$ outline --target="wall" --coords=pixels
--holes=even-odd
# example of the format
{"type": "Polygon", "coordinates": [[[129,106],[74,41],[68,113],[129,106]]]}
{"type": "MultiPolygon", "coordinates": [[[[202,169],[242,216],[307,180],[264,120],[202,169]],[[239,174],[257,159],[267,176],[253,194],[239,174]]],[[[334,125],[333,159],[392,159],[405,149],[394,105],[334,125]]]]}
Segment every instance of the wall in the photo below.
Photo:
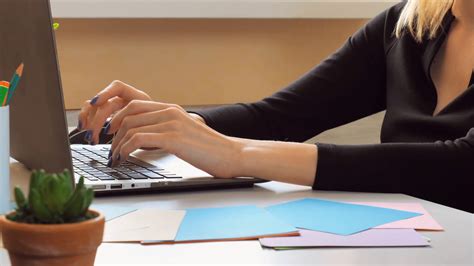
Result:
{"type": "Polygon", "coordinates": [[[57,19],[61,26],[56,33],[59,57],[66,104],[67,109],[79,109],[83,101],[94,96],[95,92],[103,88],[113,79],[120,79],[148,92],[156,100],[187,105],[203,105],[255,101],[283,87],[303,74],[334,51],[354,32],[366,22],[362,19],[270,19],[266,20],[252,19],[57,19]]]}

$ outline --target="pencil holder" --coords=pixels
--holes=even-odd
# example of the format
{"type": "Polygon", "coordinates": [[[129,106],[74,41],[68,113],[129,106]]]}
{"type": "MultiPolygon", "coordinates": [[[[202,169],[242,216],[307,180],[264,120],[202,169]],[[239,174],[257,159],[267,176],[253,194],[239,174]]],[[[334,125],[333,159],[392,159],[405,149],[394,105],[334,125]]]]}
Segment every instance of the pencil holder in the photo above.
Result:
{"type": "Polygon", "coordinates": [[[10,209],[10,171],[9,167],[10,157],[10,138],[9,133],[10,129],[9,122],[9,106],[0,107],[0,215],[7,213],[10,209]]]}

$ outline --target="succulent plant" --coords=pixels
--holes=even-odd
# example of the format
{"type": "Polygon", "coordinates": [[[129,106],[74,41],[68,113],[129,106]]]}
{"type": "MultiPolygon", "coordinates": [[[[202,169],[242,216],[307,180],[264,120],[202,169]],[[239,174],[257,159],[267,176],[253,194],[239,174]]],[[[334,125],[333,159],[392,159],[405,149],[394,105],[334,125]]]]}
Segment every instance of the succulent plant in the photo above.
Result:
{"type": "Polygon", "coordinates": [[[71,173],[66,169],[62,173],[52,174],[47,173],[43,170],[32,172],[30,180],[29,194],[27,199],[20,188],[15,187],[14,194],[17,207],[15,212],[7,216],[8,220],[27,223],[55,224],[80,222],[95,217],[87,211],[94,197],[93,190],[89,189],[84,186],[84,179],[82,176],[77,185],[73,188],[71,173]]]}

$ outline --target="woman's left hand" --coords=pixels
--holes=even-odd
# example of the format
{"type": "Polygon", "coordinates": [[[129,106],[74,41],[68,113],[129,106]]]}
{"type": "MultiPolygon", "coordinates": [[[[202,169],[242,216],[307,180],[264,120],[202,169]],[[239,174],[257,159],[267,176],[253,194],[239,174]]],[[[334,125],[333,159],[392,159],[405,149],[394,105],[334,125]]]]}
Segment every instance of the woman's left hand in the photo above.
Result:
{"type": "Polygon", "coordinates": [[[235,176],[237,171],[234,167],[239,159],[241,148],[241,144],[226,136],[217,132],[191,116],[181,107],[177,105],[149,101],[133,100],[124,108],[114,115],[107,133],[112,134],[116,133],[111,147],[112,154],[108,164],[115,166],[126,160],[130,153],[140,148],[159,148],[178,157],[216,177],[229,178],[235,176]]]}

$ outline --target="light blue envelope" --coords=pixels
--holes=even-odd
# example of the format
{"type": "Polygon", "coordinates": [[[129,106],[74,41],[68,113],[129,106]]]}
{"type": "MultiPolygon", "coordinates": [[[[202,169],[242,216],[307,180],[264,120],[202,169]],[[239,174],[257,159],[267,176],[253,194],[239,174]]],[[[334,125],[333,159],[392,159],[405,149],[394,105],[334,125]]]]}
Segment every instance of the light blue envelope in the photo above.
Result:
{"type": "Polygon", "coordinates": [[[406,219],[418,216],[422,214],[391,209],[338,202],[316,199],[310,199],[308,198],[266,207],[266,209],[276,217],[283,220],[292,225],[299,228],[325,232],[342,235],[348,235],[363,231],[380,225],[399,220],[406,219]]]}
{"type": "Polygon", "coordinates": [[[116,218],[137,210],[137,208],[130,207],[118,206],[110,204],[91,204],[90,209],[97,211],[101,213],[105,216],[105,221],[109,221],[114,219],[116,218]]]}
{"type": "Polygon", "coordinates": [[[274,217],[264,209],[253,206],[233,206],[235,207],[211,208],[206,208],[188,209],[178,231],[175,241],[213,240],[222,239],[248,238],[269,235],[281,234],[298,231],[295,227],[291,226],[284,222],[279,220],[274,217]]]}

